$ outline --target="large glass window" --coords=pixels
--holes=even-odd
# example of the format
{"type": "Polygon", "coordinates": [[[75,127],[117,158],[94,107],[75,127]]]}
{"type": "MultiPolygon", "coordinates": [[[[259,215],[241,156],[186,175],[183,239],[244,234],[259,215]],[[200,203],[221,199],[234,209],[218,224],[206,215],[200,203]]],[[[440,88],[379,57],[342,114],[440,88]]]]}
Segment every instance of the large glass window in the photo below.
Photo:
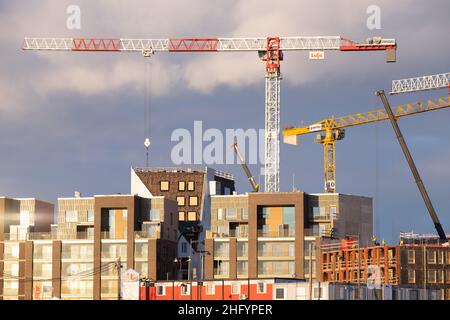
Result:
{"type": "Polygon", "coordinates": [[[235,208],[227,208],[226,211],[226,219],[229,220],[236,220],[237,218],[237,209],[235,208]]]}
{"type": "Polygon", "coordinates": [[[219,242],[215,241],[214,244],[214,256],[223,257],[228,257],[229,255],[229,243],[227,242],[219,242]]]}
{"type": "Polygon", "coordinates": [[[229,275],[229,262],[227,261],[218,260],[214,260],[214,275],[220,277],[228,277],[229,275]]]}
{"type": "Polygon", "coordinates": [[[258,232],[259,236],[264,237],[291,237],[295,236],[295,207],[291,206],[286,207],[276,206],[270,207],[259,207],[257,212],[258,224],[258,232]]]}
{"type": "Polygon", "coordinates": [[[102,209],[101,213],[102,217],[102,232],[104,233],[102,238],[111,239],[126,239],[127,235],[128,213],[128,209],[102,209]]]}
{"type": "Polygon", "coordinates": [[[248,261],[237,261],[237,275],[240,276],[247,276],[248,274],[248,261]]]}
{"type": "Polygon", "coordinates": [[[160,210],[158,209],[151,209],[150,212],[150,220],[152,221],[156,220],[160,220],[161,219],[160,210]]]}
{"type": "Polygon", "coordinates": [[[248,255],[248,244],[249,243],[240,241],[238,242],[237,243],[237,257],[247,257],[248,255]]]}

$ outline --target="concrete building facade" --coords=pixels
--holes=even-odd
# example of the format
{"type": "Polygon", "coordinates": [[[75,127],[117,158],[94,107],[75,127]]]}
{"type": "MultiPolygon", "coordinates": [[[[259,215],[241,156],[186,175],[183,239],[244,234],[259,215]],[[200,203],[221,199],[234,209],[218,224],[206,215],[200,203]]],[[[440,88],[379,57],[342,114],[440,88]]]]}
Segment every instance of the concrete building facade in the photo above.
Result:
{"type": "Polygon", "coordinates": [[[59,198],[58,223],[50,233],[50,223],[45,238],[40,232],[40,239],[22,241],[15,239],[3,239],[0,243],[0,299],[49,299],[54,296],[63,299],[118,299],[118,266],[123,270],[130,268],[136,269],[143,278],[156,279],[172,279],[177,271],[173,260],[177,257],[178,224],[177,215],[177,205],[175,201],[163,197],[143,198],[132,195],[99,195],[92,197],[59,198]]]}
{"type": "Polygon", "coordinates": [[[261,192],[242,195],[218,196],[211,196],[211,227],[206,236],[205,245],[205,279],[273,278],[277,277],[305,279],[311,274],[314,279],[320,267],[316,260],[316,252],[319,247],[321,238],[330,236],[333,228],[336,236],[348,234],[361,234],[362,241],[369,239],[372,232],[372,202],[371,198],[336,194],[308,194],[301,192],[291,192],[269,193],[261,192]],[[309,253],[310,243],[312,244],[311,254],[309,253]],[[311,273],[309,269],[311,257],[311,273]]]}

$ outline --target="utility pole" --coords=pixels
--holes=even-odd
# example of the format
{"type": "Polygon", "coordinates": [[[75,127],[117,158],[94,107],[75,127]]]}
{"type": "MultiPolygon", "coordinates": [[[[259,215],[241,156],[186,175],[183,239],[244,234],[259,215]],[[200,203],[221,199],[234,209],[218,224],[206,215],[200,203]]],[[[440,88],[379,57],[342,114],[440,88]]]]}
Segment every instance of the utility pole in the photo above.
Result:
{"type": "Polygon", "coordinates": [[[423,299],[426,300],[426,296],[427,290],[426,285],[427,287],[427,268],[426,251],[426,246],[427,245],[423,244],[423,281],[423,288],[424,290],[423,299]]]}
{"type": "Polygon", "coordinates": [[[121,258],[119,257],[116,262],[116,267],[118,274],[118,300],[120,300],[122,299],[121,292],[121,285],[122,281],[121,276],[121,269],[122,267],[121,258]]]}
{"type": "MultiPolygon", "coordinates": [[[[312,285],[313,283],[312,279],[313,275],[312,270],[312,252],[313,244],[310,240],[309,247],[309,300],[312,300],[312,285]]],[[[320,292],[319,293],[320,295],[320,292]]]]}
{"type": "Polygon", "coordinates": [[[358,240],[357,250],[358,254],[358,268],[357,285],[357,299],[360,300],[360,275],[361,271],[360,256],[361,254],[359,244],[359,237],[358,240]]]}
{"type": "Polygon", "coordinates": [[[190,239],[189,257],[188,260],[188,280],[191,280],[191,266],[192,250],[192,239],[190,239]]]}

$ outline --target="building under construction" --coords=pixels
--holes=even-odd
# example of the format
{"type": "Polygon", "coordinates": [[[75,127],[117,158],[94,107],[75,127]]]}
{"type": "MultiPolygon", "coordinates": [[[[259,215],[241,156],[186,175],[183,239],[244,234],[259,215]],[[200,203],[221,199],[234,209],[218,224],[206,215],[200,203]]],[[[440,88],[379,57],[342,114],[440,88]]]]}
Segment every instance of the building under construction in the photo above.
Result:
{"type": "Polygon", "coordinates": [[[439,290],[440,299],[450,300],[450,247],[436,244],[402,244],[394,246],[376,246],[360,248],[355,241],[345,241],[323,244],[321,248],[321,281],[348,283],[372,283],[374,287],[378,285],[407,286],[413,286],[423,290],[430,289],[439,290]]]}

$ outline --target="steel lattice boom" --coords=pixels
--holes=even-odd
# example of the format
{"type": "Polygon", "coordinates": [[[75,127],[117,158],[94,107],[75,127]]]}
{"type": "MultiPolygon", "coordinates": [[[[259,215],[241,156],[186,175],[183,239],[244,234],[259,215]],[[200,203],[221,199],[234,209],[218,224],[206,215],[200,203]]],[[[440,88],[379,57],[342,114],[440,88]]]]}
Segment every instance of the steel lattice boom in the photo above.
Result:
{"type": "MultiPolygon", "coordinates": [[[[388,120],[389,116],[384,109],[377,109],[373,111],[326,119],[307,126],[297,128],[293,127],[285,128],[282,133],[284,138],[284,143],[297,144],[297,136],[313,133],[317,133],[315,142],[323,145],[324,149],[324,166],[325,192],[335,192],[336,184],[335,141],[342,140],[345,136],[345,128],[380,121],[388,120]]],[[[408,103],[396,106],[393,111],[394,117],[398,119],[403,117],[426,112],[438,110],[450,107],[450,96],[433,100],[431,99],[421,102],[408,103]]]]}
{"type": "Polygon", "coordinates": [[[449,87],[450,77],[450,73],[442,73],[444,74],[439,74],[412,78],[396,80],[392,80],[392,89],[390,94],[395,94],[411,92],[423,91],[428,90],[445,88],[449,87]]]}
{"type": "Polygon", "coordinates": [[[94,38],[24,38],[22,50],[32,50],[90,52],[140,52],[147,57],[157,52],[237,52],[256,51],[262,60],[266,62],[265,93],[265,166],[264,170],[265,178],[265,192],[279,192],[279,144],[280,122],[280,84],[281,80],[280,63],[283,58],[282,51],[306,50],[323,51],[327,50],[348,51],[386,51],[386,62],[395,62],[396,39],[385,39],[378,37],[369,38],[366,42],[360,43],[338,36],[321,36],[309,37],[295,36],[293,37],[263,37],[241,38],[185,38],[151,39],[94,38]]]}

